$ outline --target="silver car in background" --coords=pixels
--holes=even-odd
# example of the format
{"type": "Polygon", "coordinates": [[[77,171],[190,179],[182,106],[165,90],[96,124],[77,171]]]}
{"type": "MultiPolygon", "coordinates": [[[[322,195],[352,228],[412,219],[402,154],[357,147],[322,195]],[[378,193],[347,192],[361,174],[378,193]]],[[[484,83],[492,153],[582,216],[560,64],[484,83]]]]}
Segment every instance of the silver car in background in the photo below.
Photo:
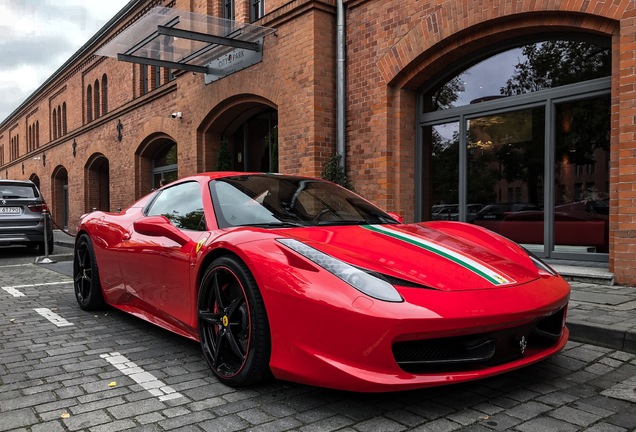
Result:
{"type": "MultiPolygon", "coordinates": [[[[36,185],[30,181],[8,180],[0,180],[0,245],[25,245],[33,248],[38,247],[40,255],[45,253],[44,233],[45,229],[43,210],[48,210],[47,206],[36,185]]],[[[47,232],[48,254],[53,252],[53,231],[49,222],[47,232]]]]}

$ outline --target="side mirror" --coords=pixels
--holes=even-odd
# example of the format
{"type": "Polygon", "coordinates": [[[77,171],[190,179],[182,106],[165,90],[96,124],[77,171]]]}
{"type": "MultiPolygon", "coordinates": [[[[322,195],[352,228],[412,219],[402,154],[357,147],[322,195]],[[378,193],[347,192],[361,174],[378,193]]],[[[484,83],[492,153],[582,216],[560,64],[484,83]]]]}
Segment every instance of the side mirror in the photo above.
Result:
{"type": "Polygon", "coordinates": [[[403,223],[403,217],[400,215],[396,213],[392,212],[388,212],[387,214],[396,220],[400,223],[403,223]]]}
{"type": "Polygon", "coordinates": [[[133,225],[136,232],[141,233],[139,234],[155,237],[165,237],[170,239],[182,246],[190,242],[191,239],[174,226],[170,222],[165,216],[149,216],[135,221],[133,225]]]}

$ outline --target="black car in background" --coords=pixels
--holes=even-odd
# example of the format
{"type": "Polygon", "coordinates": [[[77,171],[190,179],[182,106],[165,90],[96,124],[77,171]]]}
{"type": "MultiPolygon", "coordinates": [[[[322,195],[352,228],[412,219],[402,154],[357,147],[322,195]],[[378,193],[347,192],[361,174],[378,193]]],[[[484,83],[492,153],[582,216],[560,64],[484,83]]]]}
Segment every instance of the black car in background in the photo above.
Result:
{"type": "MultiPolygon", "coordinates": [[[[45,229],[43,210],[48,210],[47,206],[36,185],[30,181],[8,180],[0,180],[0,245],[25,245],[33,248],[38,247],[40,255],[45,253],[44,233],[45,229]]],[[[47,234],[48,252],[53,253],[53,235],[52,226],[48,224],[47,234]]]]}

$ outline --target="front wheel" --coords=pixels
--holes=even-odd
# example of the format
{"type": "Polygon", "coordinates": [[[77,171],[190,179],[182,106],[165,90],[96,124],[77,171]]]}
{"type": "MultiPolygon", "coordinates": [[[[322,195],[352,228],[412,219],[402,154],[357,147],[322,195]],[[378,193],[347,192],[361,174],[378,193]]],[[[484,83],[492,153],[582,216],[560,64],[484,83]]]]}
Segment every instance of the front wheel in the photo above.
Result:
{"type": "Polygon", "coordinates": [[[237,258],[227,256],[218,258],[207,268],[200,285],[198,299],[198,326],[201,345],[206,361],[219,380],[225,384],[236,387],[255,384],[262,380],[269,374],[270,340],[269,326],[263,301],[255,281],[246,265],[237,258]]]}
{"type": "Polygon", "coordinates": [[[73,273],[74,287],[76,299],[80,307],[85,310],[94,310],[103,308],[105,304],[100,284],[97,264],[92,243],[88,235],[82,234],[76,242],[75,247],[73,265],[73,273]]]}

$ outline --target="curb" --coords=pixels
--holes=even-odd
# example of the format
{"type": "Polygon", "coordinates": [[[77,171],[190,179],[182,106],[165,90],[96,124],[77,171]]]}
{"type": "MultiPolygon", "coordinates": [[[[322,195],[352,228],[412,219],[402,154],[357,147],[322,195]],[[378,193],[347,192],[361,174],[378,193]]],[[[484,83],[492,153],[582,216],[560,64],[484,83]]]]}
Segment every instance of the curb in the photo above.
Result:
{"type": "Polygon", "coordinates": [[[581,322],[571,322],[566,320],[566,325],[570,332],[570,340],[583,343],[587,343],[636,354],[636,331],[630,329],[622,330],[612,326],[600,324],[591,325],[581,322]]]}

